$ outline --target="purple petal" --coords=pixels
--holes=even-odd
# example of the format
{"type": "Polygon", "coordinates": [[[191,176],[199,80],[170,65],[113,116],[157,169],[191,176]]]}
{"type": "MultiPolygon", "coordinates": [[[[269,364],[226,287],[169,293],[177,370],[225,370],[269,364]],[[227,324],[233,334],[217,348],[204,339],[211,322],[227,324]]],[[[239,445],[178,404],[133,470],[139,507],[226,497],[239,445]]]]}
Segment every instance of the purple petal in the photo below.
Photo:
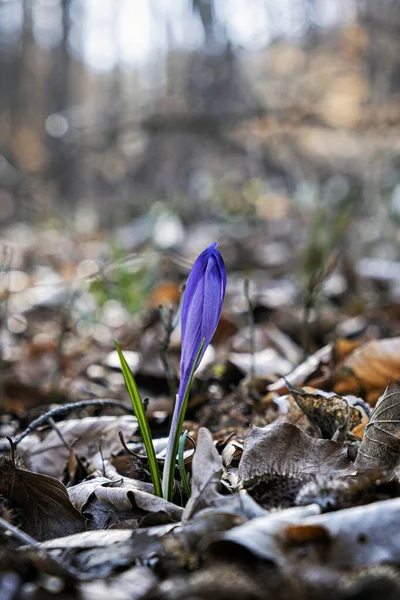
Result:
{"type": "Polygon", "coordinates": [[[226,286],[226,273],[223,260],[217,249],[217,243],[214,243],[202,252],[194,264],[189,276],[184,294],[181,320],[182,328],[181,377],[180,394],[184,390],[198,350],[203,339],[205,339],[199,362],[204,354],[213,336],[220,317],[226,286]]]}

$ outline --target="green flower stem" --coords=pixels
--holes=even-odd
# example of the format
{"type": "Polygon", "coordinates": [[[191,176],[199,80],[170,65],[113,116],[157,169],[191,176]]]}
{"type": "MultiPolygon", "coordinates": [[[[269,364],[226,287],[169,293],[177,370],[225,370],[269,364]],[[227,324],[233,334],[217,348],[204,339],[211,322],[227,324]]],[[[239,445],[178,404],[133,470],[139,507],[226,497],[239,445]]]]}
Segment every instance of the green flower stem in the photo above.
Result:
{"type": "Polygon", "coordinates": [[[162,483],[162,489],[163,497],[170,502],[172,499],[174,480],[175,467],[182,427],[185,415],[191,387],[195,371],[198,366],[199,360],[205,341],[204,337],[198,350],[190,372],[187,387],[186,387],[183,400],[179,410],[179,414],[176,413],[179,400],[177,396],[169,437],[173,436],[173,441],[169,458],[167,453],[164,469],[162,483]]]}

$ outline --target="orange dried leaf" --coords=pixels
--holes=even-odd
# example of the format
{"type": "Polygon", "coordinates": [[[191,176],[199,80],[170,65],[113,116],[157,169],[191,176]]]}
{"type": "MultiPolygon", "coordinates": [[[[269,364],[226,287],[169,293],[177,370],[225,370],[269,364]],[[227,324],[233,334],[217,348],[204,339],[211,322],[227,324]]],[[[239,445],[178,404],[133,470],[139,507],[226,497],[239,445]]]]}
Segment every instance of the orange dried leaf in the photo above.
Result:
{"type": "Polygon", "coordinates": [[[334,352],[335,362],[340,362],[344,360],[356,349],[362,344],[359,340],[348,339],[344,338],[338,338],[335,343],[334,352]]]}
{"type": "Polygon", "coordinates": [[[363,397],[373,406],[386,387],[389,381],[395,382],[400,379],[400,337],[369,341],[352,352],[336,370],[333,374],[333,388],[335,392],[342,395],[347,394],[355,394],[363,397]]]}
{"type": "Polygon", "coordinates": [[[169,306],[178,306],[180,299],[181,292],[180,287],[176,282],[167,280],[158,284],[158,285],[154,290],[150,298],[149,303],[150,308],[157,308],[161,305],[168,307],[169,306]]]}

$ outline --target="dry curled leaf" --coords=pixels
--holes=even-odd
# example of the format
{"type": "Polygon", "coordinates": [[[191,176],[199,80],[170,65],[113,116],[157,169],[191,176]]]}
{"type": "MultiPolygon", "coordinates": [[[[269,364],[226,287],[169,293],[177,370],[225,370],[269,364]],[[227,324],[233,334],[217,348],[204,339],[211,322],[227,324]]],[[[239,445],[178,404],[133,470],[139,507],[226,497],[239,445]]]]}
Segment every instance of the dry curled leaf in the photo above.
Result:
{"type": "Polygon", "coordinates": [[[361,413],[357,408],[351,407],[345,398],[335,395],[328,397],[317,392],[310,392],[294,387],[288,381],[287,386],[298,405],[308,418],[313,425],[317,426],[321,433],[323,438],[330,439],[339,431],[343,434],[342,439],[344,439],[346,433],[362,423],[362,417],[361,413]]]}
{"type": "Polygon", "coordinates": [[[57,431],[49,430],[44,439],[38,442],[36,437],[29,435],[21,442],[18,448],[22,455],[24,461],[31,470],[53,476],[61,479],[67,462],[70,455],[70,451],[66,444],[73,448],[77,456],[89,461],[99,452],[100,444],[103,457],[108,458],[112,453],[116,453],[121,450],[121,443],[117,432],[121,431],[128,441],[137,430],[137,419],[132,415],[123,415],[118,417],[111,416],[93,417],[88,417],[80,419],[69,419],[57,423],[57,431]]]}
{"type": "Polygon", "coordinates": [[[22,529],[38,541],[42,541],[83,531],[85,529],[84,520],[71,503],[65,486],[55,478],[33,472],[17,467],[11,459],[2,457],[0,461],[0,495],[6,499],[19,522],[22,529]]]}
{"type": "Polygon", "coordinates": [[[200,509],[210,505],[221,496],[216,489],[217,485],[220,481],[221,476],[223,469],[222,464],[222,460],[215,447],[210,433],[205,427],[199,429],[197,440],[197,446],[192,463],[192,471],[191,496],[184,510],[183,519],[185,521],[192,517],[200,509]]]}
{"type": "Polygon", "coordinates": [[[93,476],[81,483],[68,489],[69,496],[73,504],[80,513],[89,520],[89,529],[107,528],[130,519],[139,523],[147,513],[164,515],[167,520],[178,521],[182,515],[183,509],[154,495],[152,484],[146,483],[116,475],[112,478],[101,476],[93,476]]]}
{"type": "Polygon", "coordinates": [[[290,423],[274,423],[260,428],[254,426],[245,441],[242,459],[239,466],[239,477],[243,485],[256,500],[265,508],[276,506],[287,507],[293,505],[296,497],[303,485],[315,478],[316,474],[322,475],[341,476],[354,472],[352,465],[347,456],[347,451],[344,445],[332,441],[312,438],[290,423]]]}
{"type": "Polygon", "coordinates": [[[369,422],[365,428],[363,439],[359,449],[355,465],[359,469],[394,468],[400,464],[400,391],[387,389],[376,405],[369,422]]]}
{"type": "Polygon", "coordinates": [[[400,337],[369,341],[351,353],[332,375],[334,391],[339,394],[354,394],[364,397],[370,404],[374,404],[385,388],[389,380],[395,381],[399,380],[400,366],[400,337]]]}

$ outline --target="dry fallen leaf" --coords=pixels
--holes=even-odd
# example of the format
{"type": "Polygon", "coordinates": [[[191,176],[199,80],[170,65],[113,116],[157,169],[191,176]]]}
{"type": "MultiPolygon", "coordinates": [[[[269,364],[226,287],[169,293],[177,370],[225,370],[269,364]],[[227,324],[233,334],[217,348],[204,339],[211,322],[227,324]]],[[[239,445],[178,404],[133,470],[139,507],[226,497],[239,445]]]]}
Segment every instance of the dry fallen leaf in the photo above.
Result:
{"type": "Polygon", "coordinates": [[[276,512],[272,512],[265,516],[255,518],[241,525],[214,537],[210,542],[208,549],[213,555],[218,556],[223,549],[226,554],[234,555],[237,551],[239,546],[246,548],[253,555],[278,565],[285,566],[287,563],[287,554],[281,543],[281,533],[286,527],[300,524],[305,518],[320,514],[320,508],[315,504],[307,506],[290,508],[276,512]]]}
{"type": "Polygon", "coordinates": [[[217,484],[219,483],[223,468],[222,465],[222,460],[215,447],[210,433],[206,428],[202,427],[198,431],[196,451],[193,458],[192,469],[191,496],[184,510],[183,519],[185,521],[192,517],[200,509],[210,505],[221,496],[216,490],[217,484]]]}
{"type": "Polygon", "coordinates": [[[333,394],[331,395],[320,393],[316,390],[308,391],[293,387],[288,381],[287,386],[298,405],[308,418],[311,423],[316,426],[321,433],[324,439],[332,439],[335,434],[339,431],[342,437],[340,439],[343,441],[347,432],[352,430],[362,423],[362,414],[360,410],[349,405],[348,401],[343,397],[333,394]]]}
{"type": "MultiPolygon", "coordinates": [[[[400,541],[398,524],[400,516],[400,499],[396,498],[367,505],[309,517],[300,522],[298,527],[320,527],[324,529],[329,540],[322,559],[325,564],[341,568],[348,569],[360,566],[388,563],[398,564],[400,560],[400,541]]],[[[318,553],[312,557],[322,557],[322,553],[318,553]]],[[[298,539],[300,535],[299,528],[297,534],[298,539]]],[[[289,540],[292,534],[289,529],[289,540]]],[[[285,530],[281,534],[285,535],[285,530]]]]}
{"type": "Polygon", "coordinates": [[[369,341],[351,353],[334,371],[332,376],[334,392],[341,395],[352,394],[362,396],[373,406],[386,387],[389,380],[396,382],[400,379],[400,337],[369,341]]]}
{"type": "Polygon", "coordinates": [[[244,483],[254,477],[263,475],[273,469],[280,470],[284,473],[298,472],[305,473],[315,473],[318,469],[319,475],[324,472],[334,475],[350,474],[348,471],[352,464],[347,457],[347,450],[343,445],[332,441],[312,438],[290,423],[273,423],[262,427],[253,427],[245,441],[243,453],[239,468],[239,476],[244,483]]]}
{"type": "Polygon", "coordinates": [[[65,486],[55,478],[33,472],[17,467],[10,458],[1,457],[0,462],[0,495],[6,499],[19,522],[22,529],[36,540],[41,541],[80,532],[85,530],[84,520],[71,503],[65,486]]]}
{"type": "Polygon", "coordinates": [[[360,469],[394,468],[400,464],[400,391],[387,389],[376,405],[369,422],[365,428],[363,439],[358,452],[355,466],[360,469]]]}
{"type": "Polygon", "coordinates": [[[347,456],[347,451],[344,445],[328,440],[316,439],[312,438],[290,423],[273,423],[260,428],[254,426],[245,441],[243,453],[239,468],[239,478],[245,488],[264,508],[275,507],[288,507],[294,504],[295,499],[303,485],[315,478],[316,475],[344,476],[355,472],[350,461],[347,456]]]}
{"type": "MultiPolygon", "coordinates": [[[[400,564],[400,548],[398,526],[400,515],[400,499],[396,498],[359,507],[346,509],[326,514],[321,514],[317,505],[313,504],[299,508],[293,508],[271,513],[263,517],[254,519],[221,535],[215,536],[210,542],[208,549],[215,557],[223,550],[232,556],[236,554],[240,546],[245,548],[254,556],[271,562],[281,567],[296,566],[301,562],[302,569],[307,562],[315,567],[329,565],[345,571],[355,567],[388,563],[400,564]],[[321,542],[324,548],[321,552],[321,542]]],[[[330,575],[335,575],[332,568],[330,575]]]]}
{"type": "MultiPolygon", "coordinates": [[[[57,429],[65,442],[74,449],[76,455],[89,461],[98,453],[101,445],[102,454],[105,459],[123,449],[117,432],[122,431],[125,438],[128,441],[137,430],[137,419],[132,415],[117,416],[87,417],[80,419],[69,419],[57,423],[57,429]]],[[[19,445],[18,449],[24,461],[31,470],[57,477],[61,479],[71,452],[55,430],[49,430],[44,439],[38,442],[36,436],[32,435],[27,436],[19,445]]]]}
{"type": "Polygon", "coordinates": [[[181,518],[183,509],[154,495],[153,485],[151,484],[115,475],[112,480],[107,476],[100,476],[96,474],[81,483],[68,489],[69,496],[76,509],[85,517],[89,519],[89,529],[107,528],[128,520],[141,521],[147,513],[163,515],[170,521],[177,521],[181,518]]]}

